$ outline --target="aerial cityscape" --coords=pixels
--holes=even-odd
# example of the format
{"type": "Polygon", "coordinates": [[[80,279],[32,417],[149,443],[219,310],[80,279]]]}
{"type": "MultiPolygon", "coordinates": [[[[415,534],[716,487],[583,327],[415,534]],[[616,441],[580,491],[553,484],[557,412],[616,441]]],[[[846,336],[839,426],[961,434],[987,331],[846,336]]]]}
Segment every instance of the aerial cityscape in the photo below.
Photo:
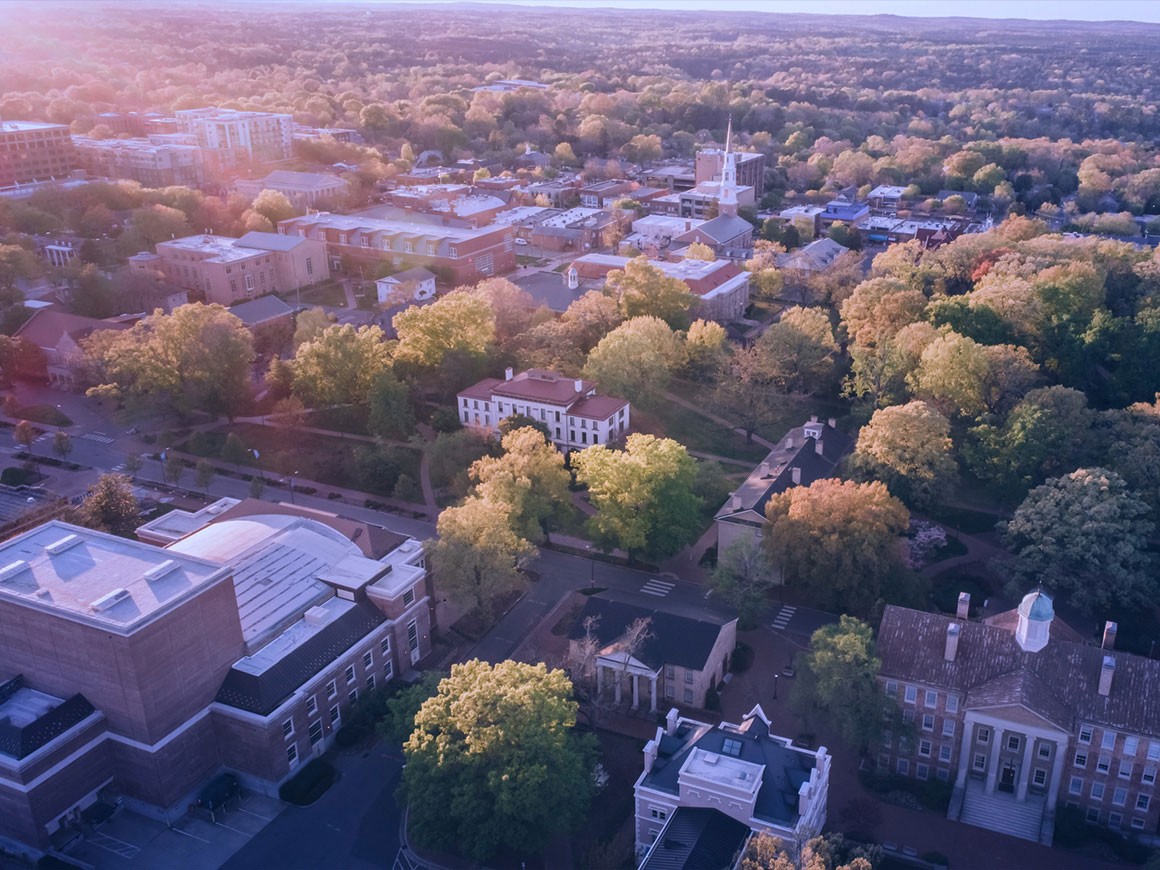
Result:
{"type": "Polygon", "coordinates": [[[1079,870],[1160,866],[1160,16],[1148,3],[1013,2],[941,7],[905,0],[435,1],[8,0],[0,15],[0,870],[308,870],[1079,870]]]}

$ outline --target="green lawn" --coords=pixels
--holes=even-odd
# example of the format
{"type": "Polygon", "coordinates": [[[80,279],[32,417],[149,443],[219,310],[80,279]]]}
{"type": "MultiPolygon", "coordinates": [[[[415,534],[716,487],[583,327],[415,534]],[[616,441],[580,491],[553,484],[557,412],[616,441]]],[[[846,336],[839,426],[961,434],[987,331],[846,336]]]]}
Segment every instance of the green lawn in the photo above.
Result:
{"type": "Polygon", "coordinates": [[[327,280],[302,289],[278,294],[289,304],[296,305],[300,297],[302,305],[341,307],[346,307],[346,295],[341,285],[336,280],[327,280]]]}
{"type": "Polygon", "coordinates": [[[728,430],[709,419],[681,405],[666,402],[658,408],[647,410],[633,407],[632,420],[634,430],[670,438],[679,442],[691,451],[707,453],[756,464],[767,454],[767,450],[757,443],[746,445],[744,436],[728,430]]]}
{"type": "Polygon", "coordinates": [[[30,405],[17,407],[13,416],[22,419],[51,426],[64,427],[71,426],[74,421],[58,408],[52,405],[30,405]]]}

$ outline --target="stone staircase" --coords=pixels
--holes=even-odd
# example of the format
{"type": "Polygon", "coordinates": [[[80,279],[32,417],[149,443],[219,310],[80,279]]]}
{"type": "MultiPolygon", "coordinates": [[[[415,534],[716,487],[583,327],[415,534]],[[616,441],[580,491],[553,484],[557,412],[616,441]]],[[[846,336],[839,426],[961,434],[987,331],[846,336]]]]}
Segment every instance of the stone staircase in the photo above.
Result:
{"type": "Polygon", "coordinates": [[[1021,803],[1011,794],[997,791],[989,795],[985,793],[983,783],[969,779],[965,792],[959,820],[964,823],[1003,833],[1035,842],[1040,842],[1045,810],[1045,800],[1042,796],[1028,795],[1027,800],[1021,803]]]}

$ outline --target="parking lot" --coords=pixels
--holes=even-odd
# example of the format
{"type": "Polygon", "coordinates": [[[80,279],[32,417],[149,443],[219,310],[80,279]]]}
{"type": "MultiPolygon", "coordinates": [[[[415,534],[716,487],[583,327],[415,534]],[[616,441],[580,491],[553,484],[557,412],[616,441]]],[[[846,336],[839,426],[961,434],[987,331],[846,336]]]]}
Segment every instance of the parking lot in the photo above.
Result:
{"type": "Polygon", "coordinates": [[[127,810],[121,811],[67,851],[69,856],[98,868],[160,868],[178,870],[216,870],[277,816],[286,805],[277,800],[254,794],[248,794],[239,801],[231,801],[225,810],[212,819],[209,813],[185,816],[171,827],[127,810]]]}

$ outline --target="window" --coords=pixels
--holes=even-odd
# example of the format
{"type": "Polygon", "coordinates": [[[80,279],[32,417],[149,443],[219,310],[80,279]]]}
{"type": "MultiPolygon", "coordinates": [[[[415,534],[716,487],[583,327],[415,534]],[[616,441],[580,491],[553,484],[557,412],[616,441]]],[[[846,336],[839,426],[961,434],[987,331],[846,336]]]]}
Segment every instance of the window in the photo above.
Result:
{"type": "Polygon", "coordinates": [[[287,719],[282,724],[282,731],[285,739],[290,739],[294,734],[294,727],[292,719],[287,719]]]}
{"type": "Polygon", "coordinates": [[[906,703],[912,704],[916,703],[917,695],[917,687],[909,685],[905,687],[904,695],[904,699],[906,703]]]}
{"type": "Polygon", "coordinates": [[[1038,758],[1046,760],[1051,758],[1052,750],[1052,743],[1044,741],[1046,742],[1040,742],[1037,748],[1037,754],[1038,758]]]}
{"type": "Polygon", "coordinates": [[[254,275],[250,274],[250,275],[245,276],[245,285],[247,290],[252,291],[255,287],[256,282],[255,281],[254,275]]]}
{"type": "Polygon", "coordinates": [[[1111,757],[1106,755],[1102,755],[1098,757],[1097,766],[1097,770],[1099,773],[1106,774],[1110,771],[1111,757]]]}
{"type": "Polygon", "coordinates": [[[1138,750],[1139,739],[1136,737],[1125,737],[1123,750],[1123,754],[1128,757],[1135,757],[1138,750]]]}
{"type": "Polygon", "coordinates": [[[1113,804],[1117,806],[1124,806],[1127,799],[1127,788],[1119,787],[1113,791],[1113,804]]]}
{"type": "Polygon", "coordinates": [[[1160,761],[1160,743],[1154,742],[1150,742],[1148,747],[1147,758],[1150,761],[1160,761]]]}
{"type": "Polygon", "coordinates": [[[1116,733],[1113,731],[1104,731],[1101,742],[1101,749],[1108,750],[1114,750],[1116,739],[1116,733]]]}
{"type": "Polygon", "coordinates": [[[674,686],[670,683],[666,683],[665,692],[665,697],[668,699],[675,699],[675,690],[674,686]]]}
{"type": "Polygon", "coordinates": [[[950,763],[952,756],[952,748],[949,744],[940,745],[939,752],[939,761],[950,763]]]}
{"type": "Polygon", "coordinates": [[[932,745],[930,741],[925,739],[919,741],[919,755],[925,757],[931,757],[932,745]]]}
{"type": "Polygon", "coordinates": [[[1009,751],[1019,751],[1021,743],[1021,737],[1014,735],[1008,735],[1006,744],[1009,751]]]}
{"type": "Polygon", "coordinates": [[[297,744],[294,743],[287,746],[287,758],[289,766],[292,768],[296,766],[298,761],[298,753],[297,744]]]}
{"type": "Polygon", "coordinates": [[[1081,726],[1078,737],[1078,742],[1082,744],[1091,744],[1093,731],[1092,726],[1088,726],[1081,726]]]}
{"type": "Polygon", "coordinates": [[[393,677],[393,666],[391,661],[387,660],[384,665],[384,681],[390,681],[393,677]]]}
{"type": "Polygon", "coordinates": [[[355,678],[355,669],[353,665],[349,665],[345,670],[344,674],[346,682],[349,683],[353,682],[355,678]]]}
{"type": "Polygon", "coordinates": [[[909,761],[903,757],[897,760],[897,773],[901,775],[909,775],[909,761]]]}
{"type": "Polygon", "coordinates": [[[1043,768],[1038,768],[1033,771],[1032,782],[1033,785],[1042,787],[1046,785],[1047,777],[1047,770],[1043,768]]]}
{"type": "Polygon", "coordinates": [[[388,636],[382,639],[380,645],[380,649],[383,655],[388,655],[390,652],[390,637],[388,636]]]}
{"type": "Polygon", "coordinates": [[[362,658],[364,668],[368,668],[372,667],[373,661],[373,655],[371,651],[365,651],[362,658]]]}
{"type": "Polygon", "coordinates": [[[1099,820],[1100,812],[1097,807],[1087,807],[1085,818],[1088,823],[1098,824],[1099,820]]]}
{"type": "Polygon", "coordinates": [[[1155,783],[1157,767],[1149,765],[1144,768],[1142,774],[1141,779],[1144,784],[1148,784],[1150,785],[1155,783]]]}
{"type": "Polygon", "coordinates": [[[407,640],[408,650],[413,653],[418,650],[418,637],[417,620],[412,620],[407,627],[407,640]]]}
{"type": "Polygon", "coordinates": [[[924,705],[928,708],[933,708],[937,706],[938,691],[928,690],[925,692],[924,705]]]}
{"type": "Polygon", "coordinates": [[[924,714],[922,721],[922,729],[925,731],[934,731],[935,719],[934,714],[924,714]]]}
{"type": "Polygon", "coordinates": [[[915,711],[910,709],[903,710],[903,720],[909,723],[913,723],[915,719],[915,711]]]}
{"type": "Polygon", "coordinates": [[[733,738],[726,738],[723,742],[722,752],[733,757],[740,757],[742,745],[741,741],[733,738]]]}
{"type": "Polygon", "coordinates": [[[372,691],[375,689],[376,681],[375,674],[371,674],[366,677],[365,686],[368,691],[372,691]]]}
{"type": "Polygon", "coordinates": [[[1078,751],[1075,753],[1074,766],[1085,769],[1087,761],[1087,752],[1078,751]]]}
{"type": "Polygon", "coordinates": [[[1090,795],[1093,800],[1102,800],[1104,795],[1104,784],[1097,782],[1091,785],[1090,795]]]}
{"type": "Polygon", "coordinates": [[[1118,776],[1123,779],[1129,779],[1131,778],[1134,766],[1131,762],[1122,760],[1119,767],[1118,776]]]}
{"type": "Polygon", "coordinates": [[[322,728],[323,728],[321,720],[314,720],[309,727],[309,738],[311,745],[315,745],[322,740],[322,728]]]}
{"type": "Polygon", "coordinates": [[[889,767],[889,754],[885,753],[878,754],[877,763],[878,768],[884,770],[889,767]]]}
{"type": "Polygon", "coordinates": [[[1083,778],[1076,776],[1070,778],[1069,787],[1069,793],[1077,795],[1081,793],[1083,784],[1083,778]]]}
{"type": "Polygon", "coordinates": [[[670,665],[665,665],[665,680],[674,680],[674,668],[670,665]]]}
{"type": "Polygon", "coordinates": [[[1145,824],[1145,820],[1140,818],[1133,818],[1131,822],[1131,828],[1139,830],[1144,828],[1145,824]]]}
{"type": "Polygon", "coordinates": [[[956,727],[955,721],[950,719],[945,719],[943,723],[942,733],[944,737],[952,737],[955,735],[956,727]]]}
{"type": "Polygon", "coordinates": [[[1118,829],[1122,823],[1122,813],[1109,813],[1108,822],[1109,827],[1116,828],[1118,829]]]}
{"type": "Polygon", "coordinates": [[[979,727],[976,736],[977,743],[988,744],[990,740],[990,728],[986,727],[979,727]]]}
{"type": "Polygon", "coordinates": [[[314,715],[317,711],[317,704],[315,695],[312,695],[307,698],[306,705],[306,710],[308,715],[314,715]]]}
{"type": "Polygon", "coordinates": [[[936,778],[941,781],[945,782],[949,781],[950,775],[949,769],[945,768],[939,768],[936,772],[936,778]]]}
{"type": "Polygon", "coordinates": [[[329,711],[330,721],[333,725],[337,724],[340,720],[341,713],[340,708],[337,704],[332,706],[329,711]]]}
{"type": "Polygon", "coordinates": [[[946,702],[946,711],[949,713],[956,713],[958,709],[958,697],[953,695],[948,695],[946,702]]]}
{"type": "Polygon", "coordinates": [[[917,779],[922,780],[927,780],[929,775],[929,766],[923,763],[916,764],[915,773],[917,779]]]}
{"type": "Polygon", "coordinates": [[[694,675],[692,669],[685,669],[684,678],[686,684],[690,684],[694,682],[694,675]]]}
{"type": "Polygon", "coordinates": [[[337,695],[336,680],[332,680],[327,683],[326,689],[327,693],[327,698],[333,698],[337,695]]]}
{"type": "Polygon", "coordinates": [[[985,755],[981,753],[976,753],[973,757],[972,766],[975,771],[981,771],[985,770],[987,760],[985,755]]]}
{"type": "Polygon", "coordinates": [[[689,704],[693,703],[693,694],[691,689],[686,688],[684,692],[684,701],[689,704]]]}
{"type": "Polygon", "coordinates": [[[403,595],[403,600],[404,606],[408,606],[414,603],[415,595],[414,586],[406,590],[403,595]]]}
{"type": "Polygon", "coordinates": [[[1137,810],[1145,811],[1149,808],[1150,802],[1150,797],[1145,794],[1138,794],[1135,806],[1137,810]]]}
{"type": "Polygon", "coordinates": [[[358,699],[358,691],[357,687],[350,690],[348,694],[348,698],[351,705],[356,704],[358,699]]]}
{"type": "Polygon", "coordinates": [[[667,818],[667,810],[656,808],[658,807],[650,807],[650,814],[651,818],[661,821],[665,821],[667,818]]]}

